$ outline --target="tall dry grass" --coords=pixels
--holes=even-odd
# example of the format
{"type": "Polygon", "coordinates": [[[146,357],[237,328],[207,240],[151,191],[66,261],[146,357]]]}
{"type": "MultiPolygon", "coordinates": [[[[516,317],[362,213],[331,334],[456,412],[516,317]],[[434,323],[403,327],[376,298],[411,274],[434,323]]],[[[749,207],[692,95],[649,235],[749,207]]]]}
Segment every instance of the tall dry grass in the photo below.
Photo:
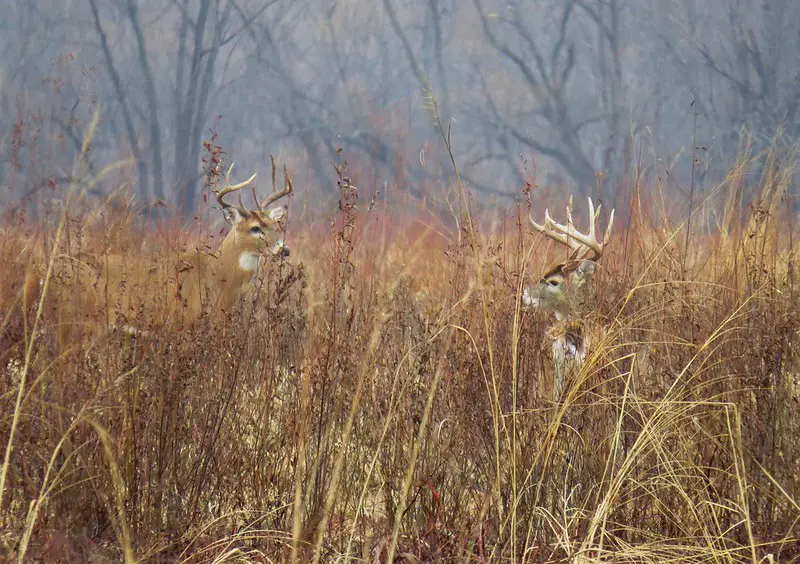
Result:
{"type": "MultiPolygon", "coordinates": [[[[692,226],[666,208],[660,184],[636,182],[595,282],[600,332],[595,346],[559,405],[551,401],[553,369],[545,333],[549,319],[520,309],[520,288],[541,273],[558,252],[531,234],[526,215],[545,208],[536,191],[500,214],[472,216],[468,197],[455,174],[452,217],[378,202],[343,165],[338,170],[339,207],[333,211],[290,213],[291,261],[268,262],[242,308],[221,326],[203,318],[190,327],[161,327],[156,319],[138,321],[150,337],[110,331],[89,339],[59,340],[59,323],[92,324],[91,318],[59,319],[46,284],[41,301],[30,299],[30,265],[38,261],[42,271],[65,255],[158,252],[176,244],[177,234],[143,229],[127,200],[115,199],[90,216],[77,207],[35,225],[7,219],[0,241],[0,435],[4,454],[0,508],[3,558],[73,561],[496,561],[788,561],[799,556],[800,430],[799,299],[794,267],[793,155],[777,147],[765,155],[745,154],[727,179],[694,207],[692,226]],[[756,202],[742,203],[744,187],[758,189],[756,202]],[[764,172],[753,179],[756,161],[764,172]]],[[[183,236],[184,243],[203,244],[209,239],[183,236]]]]}

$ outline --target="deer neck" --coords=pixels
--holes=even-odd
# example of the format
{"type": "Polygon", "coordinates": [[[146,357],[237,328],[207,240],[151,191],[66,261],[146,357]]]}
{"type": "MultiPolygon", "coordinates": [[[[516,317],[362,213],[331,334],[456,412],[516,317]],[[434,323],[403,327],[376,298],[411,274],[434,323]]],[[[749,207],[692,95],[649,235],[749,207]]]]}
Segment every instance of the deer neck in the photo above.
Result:
{"type": "Polygon", "coordinates": [[[238,265],[240,269],[245,275],[248,273],[255,274],[259,265],[260,255],[253,251],[243,251],[238,256],[238,265]]]}
{"type": "Polygon", "coordinates": [[[225,265],[225,267],[234,271],[239,271],[243,275],[253,275],[258,267],[260,257],[260,253],[238,237],[234,231],[223,242],[220,248],[220,263],[225,265]]]}
{"type": "MultiPolygon", "coordinates": [[[[260,259],[260,253],[246,245],[233,234],[224,240],[220,249],[219,258],[216,262],[216,278],[222,283],[223,291],[238,293],[242,288],[252,281],[257,271],[260,259]]],[[[232,300],[239,296],[231,296],[232,300]]]]}

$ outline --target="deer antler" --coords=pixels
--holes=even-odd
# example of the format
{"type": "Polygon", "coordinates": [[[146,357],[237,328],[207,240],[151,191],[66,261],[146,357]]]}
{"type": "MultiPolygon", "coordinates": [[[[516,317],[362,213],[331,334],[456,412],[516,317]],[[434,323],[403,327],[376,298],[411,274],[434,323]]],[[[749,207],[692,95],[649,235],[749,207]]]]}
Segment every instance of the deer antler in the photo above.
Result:
{"type": "Polygon", "coordinates": [[[284,180],[285,186],[283,190],[278,191],[277,187],[276,170],[276,165],[273,155],[270,156],[272,167],[272,177],[273,193],[262,203],[259,202],[254,192],[254,197],[259,210],[262,210],[267,206],[289,194],[293,191],[293,185],[292,180],[288,173],[286,166],[284,164],[284,180]]]}
{"type": "MultiPolygon", "coordinates": [[[[259,201],[254,185],[252,187],[253,197],[259,211],[263,211],[265,207],[281,198],[290,194],[293,190],[293,183],[285,165],[284,167],[284,174],[285,188],[280,191],[277,190],[276,173],[276,167],[274,159],[271,154],[272,168],[273,192],[263,203],[259,201]]],[[[232,192],[237,191],[251,184],[257,176],[256,172],[248,179],[243,182],[233,185],[230,184],[230,177],[235,164],[236,163],[232,163],[225,177],[225,187],[221,190],[214,190],[217,201],[223,206],[227,205],[223,200],[224,196],[232,192]]],[[[240,194],[239,201],[240,207],[243,207],[240,194]]]]}
{"type": "MultiPolygon", "coordinates": [[[[221,190],[214,189],[215,195],[218,202],[223,207],[227,205],[223,200],[224,196],[232,192],[237,191],[250,184],[254,181],[258,173],[254,173],[250,178],[243,182],[233,185],[230,184],[230,177],[235,164],[236,163],[232,163],[225,177],[225,187],[221,190]]],[[[240,201],[240,208],[241,206],[241,199],[240,201]]]]}
{"type": "Polygon", "coordinates": [[[589,252],[594,253],[589,260],[597,262],[601,257],[605,246],[608,242],[613,225],[615,209],[611,212],[602,243],[597,240],[596,224],[602,205],[598,206],[596,212],[592,199],[587,197],[589,208],[590,224],[588,233],[584,234],[578,231],[574,225],[572,215],[572,195],[567,206],[567,221],[566,225],[555,222],[550,215],[548,209],[545,210],[545,217],[544,224],[539,224],[530,216],[530,221],[535,229],[547,237],[565,245],[573,251],[570,261],[586,259],[589,252]]]}

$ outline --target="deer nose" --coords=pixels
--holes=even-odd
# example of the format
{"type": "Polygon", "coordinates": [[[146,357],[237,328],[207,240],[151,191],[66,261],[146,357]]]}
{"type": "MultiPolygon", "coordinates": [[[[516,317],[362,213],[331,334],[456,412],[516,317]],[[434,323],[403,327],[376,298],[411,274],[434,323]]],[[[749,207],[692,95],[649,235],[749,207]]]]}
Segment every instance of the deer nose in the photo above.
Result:
{"type": "Polygon", "coordinates": [[[283,239],[277,241],[271,250],[272,254],[276,256],[287,258],[290,254],[290,249],[285,243],[283,239]]]}

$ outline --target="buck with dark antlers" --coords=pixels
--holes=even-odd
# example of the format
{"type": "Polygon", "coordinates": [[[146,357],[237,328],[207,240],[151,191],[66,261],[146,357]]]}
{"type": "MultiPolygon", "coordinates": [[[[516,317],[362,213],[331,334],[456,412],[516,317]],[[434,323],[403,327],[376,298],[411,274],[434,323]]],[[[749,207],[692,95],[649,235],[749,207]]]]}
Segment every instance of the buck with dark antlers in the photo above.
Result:
{"type": "Polygon", "coordinates": [[[190,322],[205,311],[212,315],[230,313],[256,276],[262,256],[286,257],[290,254],[284,236],[288,212],[286,205],[268,209],[269,205],[293,192],[292,179],[284,166],[284,189],[277,189],[275,163],[272,159],[273,192],[261,203],[253,187],[256,209],[245,208],[240,197],[238,205],[231,204],[224,198],[248,186],[252,186],[257,174],[238,184],[229,183],[233,164],[226,174],[224,188],[213,190],[230,230],[215,253],[199,251],[177,254],[164,253],[153,256],[121,254],[90,255],[86,253],[76,256],[60,255],[55,259],[49,294],[53,294],[56,314],[63,332],[87,321],[90,326],[101,329],[118,328],[138,333],[147,333],[137,323],[143,315],[151,323],[190,322]]]}
{"type": "Polygon", "coordinates": [[[556,322],[547,333],[551,339],[555,365],[555,377],[554,396],[556,400],[562,395],[566,376],[583,363],[591,343],[594,325],[591,319],[594,304],[590,290],[590,284],[613,228],[614,214],[612,209],[602,242],[597,239],[596,225],[602,206],[595,208],[592,199],[588,198],[590,224],[588,232],[584,234],[577,230],[573,222],[572,211],[572,196],[567,206],[567,221],[565,225],[554,221],[546,208],[544,223],[540,224],[530,217],[534,229],[550,239],[568,247],[571,251],[567,260],[557,264],[546,273],[537,284],[525,288],[522,297],[523,307],[535,308],[554,314],[556,322]]]}

